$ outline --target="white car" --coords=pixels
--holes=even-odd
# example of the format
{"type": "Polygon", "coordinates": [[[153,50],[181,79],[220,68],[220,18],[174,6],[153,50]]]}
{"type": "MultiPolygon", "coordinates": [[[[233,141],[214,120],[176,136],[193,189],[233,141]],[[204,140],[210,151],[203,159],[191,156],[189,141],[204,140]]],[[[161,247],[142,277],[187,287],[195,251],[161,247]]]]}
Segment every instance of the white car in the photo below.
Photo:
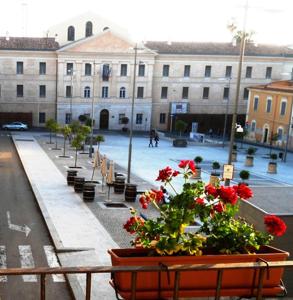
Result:
{"type": "Polygon", "coordinates": [[[28,128],[27,124],[25,124],[21,122],[13,122],[11,123],[2,125],[2,129],[7,130],[27,130],[28,128]]]}

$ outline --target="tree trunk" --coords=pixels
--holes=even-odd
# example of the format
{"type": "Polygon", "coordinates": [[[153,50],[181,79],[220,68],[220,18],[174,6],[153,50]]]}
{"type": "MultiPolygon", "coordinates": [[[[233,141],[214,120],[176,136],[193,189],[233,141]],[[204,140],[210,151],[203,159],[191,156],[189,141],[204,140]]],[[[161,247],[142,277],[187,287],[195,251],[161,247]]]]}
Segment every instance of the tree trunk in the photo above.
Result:
{"type": "Polygon", "coordinates": [[[75,166],[74,166],[76,169],[77,165],[77,151],[78,151],[76,146],[75,160],[75,166]]]}
{"type": "Polygon", "coordinates": [[[63,156],[65,156],[65,152],[66,142],[66,138],[64,136],[64,143],[63,156]]]}

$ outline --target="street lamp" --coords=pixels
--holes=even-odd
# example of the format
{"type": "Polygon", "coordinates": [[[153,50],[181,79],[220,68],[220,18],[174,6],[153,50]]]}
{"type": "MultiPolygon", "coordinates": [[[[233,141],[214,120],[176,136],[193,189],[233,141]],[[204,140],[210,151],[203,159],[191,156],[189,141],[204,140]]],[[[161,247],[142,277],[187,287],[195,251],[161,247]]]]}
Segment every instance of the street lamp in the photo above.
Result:
{"type": "Polygon", "coordinates": [[[93,80],[93,90],[92,95],[91,112],[91,128],[90,145],[89,154],[89,158],[92,158],[93,146],[93,135],[94,119],[94,105],[95,89],[95,71],[94,69],[93,80]]]}
{"type": "Polygon", "coordinates": [[[132,94],[131,111],[130,126],[129,141],[128,160],[127,179],[127,183],[130,183],[131,169],[131,164],[132,150],[132,146],[133,128],[133,124],[134,106],[135,93],[136,77],[137,58],[137,49],[138,51],[137,43],[134,48],[134,64],[133,79],[132,94]]]}
{"type": "Polygon", "coordinates": [[[73,78],[74,72],[73,68],[68,70],[68,74],[70,74],[71,78],[71,83],[70,88],[71,86],[70,95],[70,121],[69,123],[73,122],[72,121],[72,109],[73,93],[73,78]]]}
{"type": "MultiPolygon", "coordinates": [[[[228,163],[229,166],[232,162],[232,157],[233,147],[235,135],[235,130],[237,118],[238,107],[240,92],[241,75],[242,71],[242,66],[244,53],[245,45],[246,33],[245,35],[246,24],[248,5],[248,0],[246,2],[246,4],[244,14],[243,29],[241,33],[241,37],[240,54],[239,58],[238,69],[236,87],[236,95],[232,121],[231,129],[230,142],[229,148],[228,163]]],[[[226,179],[225,182],[225,186],[229,186],[230,184],[230,179],[226,179]]]]}

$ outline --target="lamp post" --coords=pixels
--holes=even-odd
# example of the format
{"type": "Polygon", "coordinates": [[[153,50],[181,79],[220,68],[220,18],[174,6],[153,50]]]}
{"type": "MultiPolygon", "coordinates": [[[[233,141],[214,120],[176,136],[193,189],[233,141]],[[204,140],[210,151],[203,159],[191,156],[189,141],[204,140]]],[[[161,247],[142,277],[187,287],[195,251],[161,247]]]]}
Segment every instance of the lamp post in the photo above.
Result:
{"type": "MultiPolygon", "coordinates": [[[[238,65],[238,69],[236,87],[236,95],[234,108],[232,120],[231,131],[229,149],[228,161],[228,165],[230,165],[232,161],[232,156],[234,140],[235,130],[237,118],[238,107],[240,92],[241,75],[242,71],[242,66],[245,47],[245,42],[246,36],[245,32],[246,26],[246,22],[248,6],[248,0],[246,2],[246,4],[244,14],[243,29],[241,35],[240,53],[238,65]]],[[[226,179],[225,182],[225,186],[229,186],[230,184],[230,179],[226,179]]]]}
{"type": "Polygon", "coordinates": [[[72,121],[72,109],[73,93],[73,78],[74,72],[73,68],[71,69],[69,69],[68,72],[70,74],[71,78],[71,83],[70,88],[71,86],[70,95],[70,121],[69,123],[73,122],[72,121]]]}
{"type": "Polygon", "coordinates": [[[137,49],[138,51],[137,43],[134,48],[134,64],[133,77],[132,96],[131,108],[130,127],[129,140],[128,159],[127,179],[127,183],[130,183],[131,169],[131,163],[132,151],[132,147],[133,127],[133,123],[134,107],[135,93],[136,77],[137,57],[137,49]]]}
{"type": "Polygon", "coordinates": [[[93,135],[94,119],[94,105],[95,89],[95,72],[93,75],[93,91],[92,95],[91,112],[91,128],[90,145],[89,154],[89,158],[92,158],[93,142],[93,135]]]}

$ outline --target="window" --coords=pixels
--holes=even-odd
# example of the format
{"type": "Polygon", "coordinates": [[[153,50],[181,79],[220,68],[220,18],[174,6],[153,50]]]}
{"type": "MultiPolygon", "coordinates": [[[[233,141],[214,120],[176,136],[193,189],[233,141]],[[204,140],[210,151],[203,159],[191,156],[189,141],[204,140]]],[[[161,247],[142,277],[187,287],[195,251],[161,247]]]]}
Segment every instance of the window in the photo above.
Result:
{"type": "Polygon", "coordinates": [[[102,89],[102,98],[108,98],[108,92],[109,88],[105,86],[103,86],[102,89]]]}
{"type": "Polygon", "coordinates": [[[286,100],[281,102],[280,113],[281,116],[284,116],[286,112],[286,100]]]}
{"type": "Polygon", "coordinates": [[[144,77],[145,75],[145,65],[143,64],[139,64],[138,75],[140,77],[144,77]]]}
{"type": "Polygon", "coordinates": [[[23,85],[17,85],[17,97],[23,97],[23,85]]]}
{"type": "Polygon", "coordinates": [[[126,91],[125,87],[121,87],[119,93],[119,97],[121,98],[125,98],[126,96],[126,91]]]}
{"type": "Polygon", "coordinates": [[[252,121],[251,124],[251,132],[255,132],[256,126],[256,121],[252,121]]]}
{"type": "Polygon", "coordinates": [[[229,98],[229,92],[230,88],[228,87],[224,87],[223,98],[223,99],[228,100],[229,98]]]}
{"type": "Polygon", "coordinates": [[[109,64],[104,64],[103,66],[102,73],[102,77],[103,81],[109,81],[110,73],[111,73],[110,66],[109,64]]]}
{"type": "Polygon", "coordinates": [[[92,65],[90,63],[86,63],[85,66],[85,76],[91,76],[92,74],[92,65]]]}
{"type": "Polygon", "coordinates": [[[144,96],[144,87],[137,87],[137,98],[143,98],[144,96]]]}
{"type": "Polygon", "coordinates": [[[190,65],[185,65],[184,68],[184,77],[190,77],[190,65]]]}
{"type": "Polygon", "coordinates": [[[66,86],[66,98],[71,98],[72,96],[72,87],[70,86],[66,86]]]}
{"type": "Polygon", "coordinates": [[[44,124],[46,121],[46,113],[44,112],[40,112],[39,115],[39,122],[40,124],[44,124]]]}
{"type": "Polygon", "coordinates": [[[182,99],[188,99],[189,89],[189,87],[183,87],[182,92],[182,99]]]}
{"type": "Polygon", "coordinates": [[[46,97],[46,86],[44,85],[40,85],[39,88],[39,97],[42,98],[46,97]]]}
{"type": "Polygon", "coordinates": [[[267,99],[266,108],[266,112],[269,113],[271,112],[272,99],[267,99]]]}
{"type": "Polygon", "coordinates": [[[162,87],[161,90],[161,99],[167,99],[168,95],[168,87],[162,87]]]}
{"type": "Polygon", "coordinates": [[[18,74],[23,74],[23,62],[17,62],[17,67],[16,65],[17,69],[16,71],[17,73],[18,74]]]}
{"type": "Polygon", "coordinates": [[[139,113],[140,114],[136,114],[136,124],[142,124],[143,116],[143,114],[139,113]]]}
{"type": "Polygon", "coordinates": [[[253,107],[254,111],[257,111],[258,107],[259,98],[257,97],[254,98],[254,103],[253,107]]]}
{"type": "Polygon", "coordinates": [[[65,124],[70,124],[71,122],[71,114],[70,113],[66,113],[65,116],[65,124]]]}
{"type": "Polygon", "coordinates": [[[119,114],[118,119],[118,123],[121,124],[122,124],[122,120],[125,116],[125,114],[119,114]]]}
{"type": "Polygon", "coordinates": [[[166,122],[166,114],[164,113],[160,113],[160,124],[165,124],[166,122]]]}
{"type": "Polygon", "coordinates": [[[207,78],[211,77],[211,66],[205,66],[205,77],[207,78]]]}
{"type": "Polygon", "coordinates": [[[209,97],[209,87],[204,87],[203,90],[203,99],[208,99],[209,97]]]}
{"type": "Polygon", "coordinates": [[[163,65],[163,77],[168,77],[169,75],[169,65],[163,65]]]}
{"type": "Polygon", "coordinates": [[[75,39],[75,28],[73,26],[69,26],[68,28],[67,35],[67,40],[70,41],[74,41],[75,39]]]}
{"type": "Polygon", "coordinates": [[[127,64],[121,64],[120,75],[121,76],[127,76],[127,64]]]}
{"type": "Polygon", "coordinates": [[[92,22],[88,21],[86,24],[85,35],[85,37],[88,37],[92,35],[93,34],[92,31],[92,26],[93,28],[92,22]]]}
{"type": "Polygon", "coordinates": [[[67,63],[66,66],[66,74],[69,75],[73,75],[73,63],[67,63]]]}
{"type": "Polygon", "coordinates": [[[41,75],[45,75],[46,73],[46,63],[44,62],[40,62],[39,65],[39,74],[41,75]]]}
{"type": "Polygon", "coordinates": [[[265,76],[266,79],[271,79],[272,71],[272,67],[267,67],[266,70],[266,76],[265,74],[266,78],[265,76]]]}
{"type": "Polygon", "coordinates": [[[90,93],[91,95],[90,91],[90,87],[88,86],[87,85],[84,89],[84,98],[89,98],[91,97],[90,93]]]}
{"type": "Polygon", "coordinates": [[[243,96],[244,100],[248,100],[249,96],[249,92],[248,88],[244,88],[244,91],[243,96]]]}
{"type": "Polygon", "coordinates": [[[251,78],[252,76],[252,67],[251,66],[247,66],[246,69],[246,76],[244,77],[248,78],[251,78]]]}
{"type": "Polygon", "coordinates": [[[277,131],[278,136],[278,140],[281,141],[282,141],[283,137],[283,128],[281,127],[279,127],[277,131]]]}
{"type": "Polygon", "coordinates": [[[226,66],[225,77],[227,78],[231,78],[232,76],[232,66],[226,66]]]}

